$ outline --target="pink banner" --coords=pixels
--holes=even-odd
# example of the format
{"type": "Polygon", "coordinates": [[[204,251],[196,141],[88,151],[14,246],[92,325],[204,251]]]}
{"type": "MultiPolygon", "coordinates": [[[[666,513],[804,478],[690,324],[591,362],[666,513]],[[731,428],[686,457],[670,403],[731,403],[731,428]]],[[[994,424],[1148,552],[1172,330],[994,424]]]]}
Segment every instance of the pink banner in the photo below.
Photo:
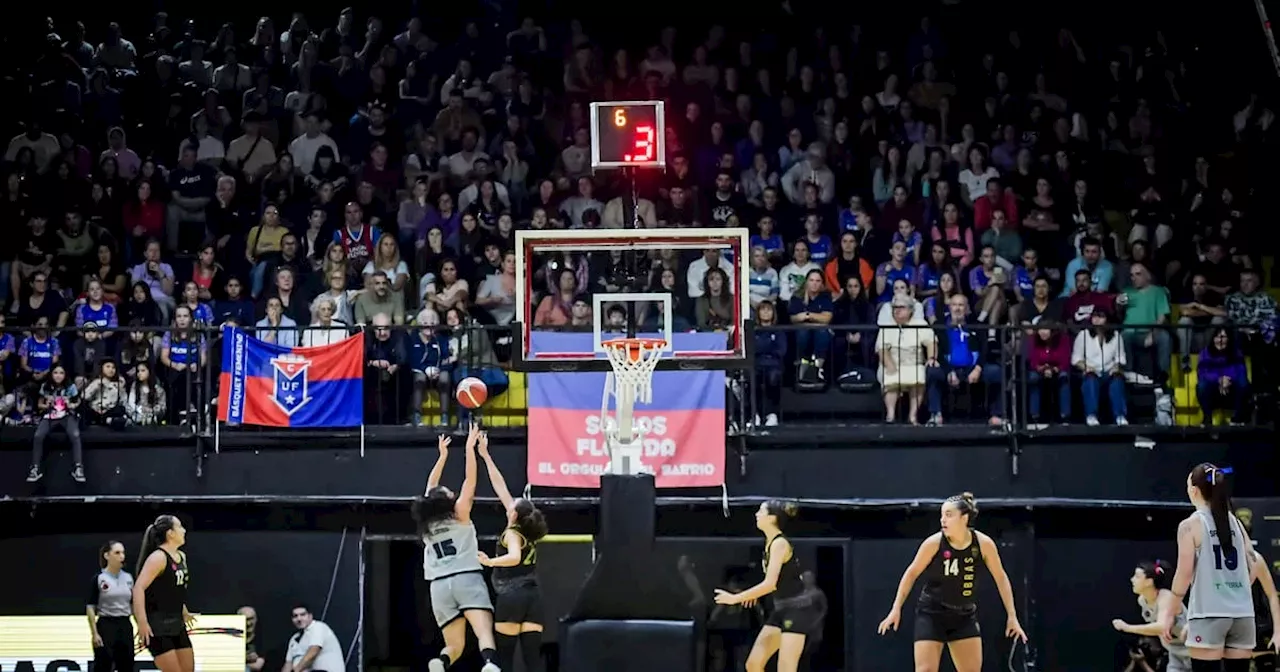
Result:
{"type": "MultiPolygon", "coordinates": [[[[637,407],[633,421],[645,429],[642,464],[655,475],[658,488],[715,487],[725,483],[725,413],[723,407],[699,410],[647,410],[637,407]]],[[[600,484],[600,477],[609,461],[599,412],[535,407],[529,410],[528,484],[535,486],[597,488],[600,484]]],[[[566,375],[562,374],[533,374],[537,377],[566,375]]]]}

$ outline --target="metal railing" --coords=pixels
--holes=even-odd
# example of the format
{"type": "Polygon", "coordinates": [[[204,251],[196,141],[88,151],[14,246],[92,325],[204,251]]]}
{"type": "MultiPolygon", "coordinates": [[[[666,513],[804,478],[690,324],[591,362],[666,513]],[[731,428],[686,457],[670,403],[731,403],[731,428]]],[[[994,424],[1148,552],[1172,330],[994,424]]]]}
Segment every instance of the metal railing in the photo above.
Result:
{"type": "MultiPolygon", "coordinates": [[[[1109,371],[1084,371],[1077,367],[1079,328],[1059,325],[1045,331],[1066,368],[1044,367],[1046,357],[1035,352],[1047,344],[1031,329],[1013,326],[966,325],[963,338],[940,325],[876,326],[872,325],[756,326],[752,365],[731,373],[727,405],[731,432],[768,431],[773,414],[779,423],[883,424],[892,409],[895,423],[926,423],[940,414],[945,424],[988,422],[994,416],[1004,428],[1025,429],[1047,424],[1085,422],[1084,405],[1099,401],[1099,421],[1114,422],[1106,396],[1120,391],[1127,396],[1126,420],[1135,424],[1199,425],[1204,394],[1221,422],[1269,423],[1274,402],[1276,349],[1232,325],[1116,327],[1115,341],[1082,340],[1085,357],[1091,361],[1124,351],[1126,362],[1114,384],[1109,371]],[[1244,359],[1200,360],[1199,354],[1220,329],[1230,335],[1244,359]],[[1246,379],[1223,385],[1221,368],[1242,363],[1246,379]],[[887,350],[898,366],[885,369],[880,355],[887,350]],[[886,404],[886,392],[897,395],[896,403],[886,404]]],[[[5,327],[0,376],[9,402],[36,395],[48,376],[40,367],[57,362],[84,389],[102,377],[103,362],[115,361],[124,391],[134,382],[139,361],[147,364],[166,392],[166,407],[152,425],[178,425],[197,433],[210,433],[215,419],[222,332],[206,326],[181,334],[169,327],[119,327],[104,339],[72,328],[46,330],[45,337],[23,328],[5,327]],[[190,346],[204,353],[196,367],[177,365],[165,357],[165,346],[190,346]],[[46,351],[57,342],[56,356],[36,357],[36,350],[46,351]]],[[[451,400],[453,383],[468,375],[487,377],[496,386],[482,415],[506,417],[508,426],[523,426],[528,402],[528,377],[511,371],[512,348],[520,345],[510,328],[475,323],[452,329],[435,326],[435,336],[452,345],[450,360],[434,363],[445,375],[437,379],[415,374],[412,341],[423,337],[418,326],[364,327],[367,349],[372,341],[393,342],[397,366],[391,371],[366,365],[363,400],[366,425],[456,425],[467,417],[451,400]]],[[[299,344],[308,328],[270,329],[245,327],[250,334],[289,333],[299,344]]],[[[24,422],[19,403],[5,407],[10,425],[24,422]]],[[[103,413],[91,413],[82,405],[83,422],[99,422],[103,413]]],[[[252,427],[238,427],[233,431],[257,431],[252,427]]]]}

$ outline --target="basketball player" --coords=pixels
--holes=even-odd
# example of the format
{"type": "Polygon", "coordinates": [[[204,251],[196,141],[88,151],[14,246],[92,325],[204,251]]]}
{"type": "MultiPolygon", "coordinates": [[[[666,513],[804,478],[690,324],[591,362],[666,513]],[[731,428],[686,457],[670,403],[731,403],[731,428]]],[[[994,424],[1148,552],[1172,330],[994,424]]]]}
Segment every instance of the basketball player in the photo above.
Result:
{"type": "Polygon", "coordinates": [[[126,553],[123,543],[118,541],[109,541],[100,549],[99,558],[100,571],[88,596],[86,609],[94,652],[94,669],[99,672],[132,672],[134,668],[134,634],[130,616],[134,579],[128,572],[123,570],[126,553]]]}
{"type": "Polygon", "coordinates": [[[188,628],[195,619],[186,608],[186,594],[189,578],[186,555],[180,550],[185,543],[185,528],[174,515],[160,515],[146,530],[139,555],[139,564],[133,592],[133,614],[138,626],[138,639],[150,652],[158,668],[163,672],[195,672],[195,663],[188,628]]]}
{"type": "Polygon", "coordinates": [[[1274,625],[1280,617],[1280,596],[1266,560],[1257,550],[1253,550],[1255,578],[1256,584],[1252,591],[1257,622],[1257,640],[1253,657],[1255,672],[1274,672],[1277,668],[1277,660],[1280,656],[1280,641],[1275,636],[1274,625]]]}
{"type": "Polygon", "coordinates": [[[481,433],[478,445],[479,456],[484,460],[493,489],[506,510],[507,526],[499,538],[496,555],[491,558],[483,552],[478,554],[481,565],[493,568],[492,577],[496,598],[494,617],[499,661],[503,668],[513,671],[515,654],[518,642],[527,672],[540,672],[542,668],[541,654],[543,626],[543,608],[541,592],[536,575],[538,542],[549,532],[544,516],[528,499],[512,497],[501,473],[489,454],[487,434],[481,433]]]}
{"type": "Polygon", "coordinates": [[[979,511],[972,493],[966,492],[946,499],[941,507],[941,531],[932,535],[923,542],[902,577],[890,612],[878,627],[881,635],[899,628],[902,607],[918,577],[924,573],[926,580],[916,607],[914,655],[916,672],[938,672],[944,647],[948,649],[956,672],[979,672],[982,668],[982,645],[977,617],[977,575],[979,561],[985,564],[995,582],[1007,615],[1005,635],[1026,642],[1027,638],[1018,620],[1010,581],[1004,569],[995,543],[990,537],[971,528],[979,511]]]}
{"type": "MultiPolygon", "coordinates": [[[[1160,633],[1159,616],[1166,610],[1174,608],[1173,603],[1176,599],[1169,589],[1173,576],[1174,569],[1162,560],[1143,562],[1137,566],[1131,579],[1132,590],[1138,597],[1137,601],[1144,621],[1143,625],[1130,624],[1121,619],[1113,619],[1113,628],[1121,632],[1146,637],[1158,637],[1160,633]]],[[[1185,615],[1180,614],[1174,621],[1175,641],[1162,643],[1168,653],[1166,672],[1189,672],[1193,669],[1184,641],[1186,622],[1185,615]]]]}
{"type": "MultiPolygon", "coordinates": [[[[1280,610],[1280,602],[1277,598],[1275,583],[1268,564],[1255,547],[1254,552],[1258,568],[1252,592],[1257,630],[1256,644],[1253,656],[1255,672],[1276,672],[1280,648],[1280,642],[1275,639],[1274,625],[1280,610]]],[[[1246,508],[1236,509],[1236,516],[1247,534],[1252,535],[1253,512],[1246,508]]]]}
{"type": "Polygon", "coordinates": [[[1174,640],[1174,621],[1182,609],[1182,599],[1190,593],[1186,611],[1188,623],[1186,641],[1191,661],[1191,669],[1197,672],[1245,672],[1249,670],[1256,642],[1255,614],[1250,585],[1257,564],[1248,536],[1230,509],[1230,469],[1203,462],[1193,469],[1187,480],[1187,494],[1196,511],[1178,526],[1178,560],[1172,588],[1175,599],[1171,609],[1161,610],[1160,619],[1162,640],[1167,643],[1174,640]]]}
{"type": "Polygon", "coordinates": [[[470,515],[474,502],[477,474],[476,446],[482,434],[478,425],[471,424],[466,444],[464,481],[458,494],[439,484],[448,455],[451,438],[442,434],[438,441],[439,456],[429,475],[426,491],[412,504],[412,513],[424,546],[424,578],[429,581],[432,610],[446,643],[439,656],[428,662],[428,672],[443,672],[463,654],[466,641],[466,624],[470,625],[477,638],[485,664],[481,672],[499,672],[494,638],[492,605],[480,562],[476,531],[470,515]]]}
{"type": "Polygon", "coordinates": [[[749,589],[735,594],[722,589],[715,589],[715,603],[722,605],[741,605],[749,607],[765,596],[772,596],[772,606],[750,652],[745,667],[747,672],[763,672],[770,659],[777,653],[777,672],[796,672],[805,647],[807,636],[820,628],[822,615],[811,594],[807,593],[799,560],[791,543],[784,533],[787,523],[796,516],[798,509],[794,503],[771,500],[762,504],[755,514],[756,525],[766,538],[763,562],[765,573],[764,580],[749,589]]]}

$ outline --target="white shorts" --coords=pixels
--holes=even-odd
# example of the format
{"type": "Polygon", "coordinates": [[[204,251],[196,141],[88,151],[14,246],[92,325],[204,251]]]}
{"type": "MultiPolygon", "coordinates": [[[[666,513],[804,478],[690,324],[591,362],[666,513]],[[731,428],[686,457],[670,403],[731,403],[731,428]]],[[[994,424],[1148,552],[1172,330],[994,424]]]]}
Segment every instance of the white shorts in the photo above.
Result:
{"type": "Polygon", "coordinates": [[[489,591],[483,572],[466,572],[445,577],[431,581],[430,586],[431,607],[438,626],[442,627],[462,616],[467,611],[475,610],[494,611],[489,591]]]}
{"type": "Polygon", "coordinates": [[[1232,618],[1210,618],[1188,619],[1188,630],[1185,645],[1190,648],[1215,649],[1243,649],[1252,651],[1256,646],[1256,626],[1254,617],[1232,618]]]}

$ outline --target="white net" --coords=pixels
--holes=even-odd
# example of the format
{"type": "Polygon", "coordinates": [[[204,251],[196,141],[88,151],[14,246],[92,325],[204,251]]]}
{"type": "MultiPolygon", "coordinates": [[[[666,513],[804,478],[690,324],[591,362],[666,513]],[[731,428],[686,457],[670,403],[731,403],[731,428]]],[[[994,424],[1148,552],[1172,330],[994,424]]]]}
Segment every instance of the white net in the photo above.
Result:
{"type": "Polygon", "coordinates": [[[650,403],[652,394],[652,378],[667,342],[659,339],[617,339],[602,343],[613,369],[612,377],[606,388],[612,388],[613,395],[620,399],[625,395],[629,397],[633,403],[650,403]]]}
{"type": "Polygon", "coordinates": [[[610,461],[605,473],[634,475],[643,472],[641,461],[643,435],[633,420],[634,404],[649,403],[652,397],[652,378],[667,343],[664,339],[616,339],[601,343],[612,366],[612,372],[608,373],[602,397],[601,417],[606,427],[606,444],[610,454],[610,461]],[[609,400],[611,396],[615,399],[615,423],[608,422],[609,400]]]}

